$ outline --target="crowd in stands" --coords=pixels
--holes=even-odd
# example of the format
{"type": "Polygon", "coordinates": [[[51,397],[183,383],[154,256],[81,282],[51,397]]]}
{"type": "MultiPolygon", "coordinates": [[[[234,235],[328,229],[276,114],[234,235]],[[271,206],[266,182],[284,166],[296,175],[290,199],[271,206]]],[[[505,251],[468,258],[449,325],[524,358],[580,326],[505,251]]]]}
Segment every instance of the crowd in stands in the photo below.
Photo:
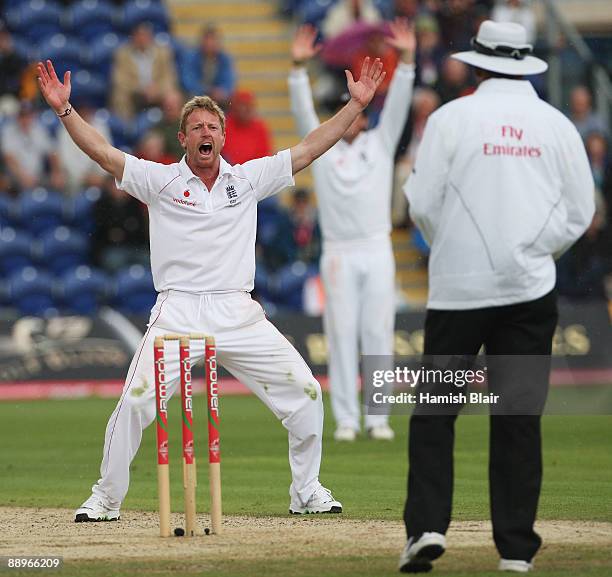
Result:
{"type": "MultiPolygon", "coordinates": [[[[184,153],[176,137],[182,105],[191,95],[209,93],[227,113],[227,144],[222,155],[232,164],[273,153],[274,149],[267,123],[257,115],[255,95],[241,89],[231,54],[224,48],[221,30],[206,22],[193,46],[172,37],[167,7],[159,0],[17,0],[4,3],[0,28],[0,306],[14,306],[23,314],[47,314],[54,310],[90,313],[105,302],[129,312],[146,313],[153,299],[148,260],[147,214],[144,205],[117,189],[114,182],[75,146],[53,113],[41,103],[36,83],[35,61],[52,57],[59,74],[72,70],[73,104],[80,114],[116,146],[145,159],[166,163],[178,162],[184,153]]],[[[416,60],[416,87],[410,116],[397,151],[396,189],[393,207],[394,225],[411,228],[401,186],[410,172],[428,116],[440,105],[475,91],[475,80],[465,65],[448,57],[454,51],[466,49],[481,21],[488,18],[521,22],[537,45],[538,38],[532,6],[529,0],[282,0],[281,9],[296,23],[309,22],[317,27],[324,45],[315,93],[319,103],[336,106],[346,67],[358,70],[366,54],[380,56],[388,76],[371,108],[371,123],[375,123],[398,57],[385,41],[387,20],[402,15],[414,23],[418,41],[416,60]]],[[[267,305],[302,310],[302,286],[317,273],[320,241],[314,197],[309,190],[294,190],[285,208],[275,199],[261,202],[258,227],[256,292],[267,305]]],[[[585,141],[597,187],[597,212],[590,230],[559,262],[559,291],[574,298],[606,296],[605,281],[612,269],[612,237],[608,211],[612,201],[612,167],[609,150],[610,129],[593,108],[587,77],[574,69],[567,113],[585,141]]],[[[413,229],[414,243],[427,255],[427,246],[413,229]]],[[[546,98],[545,84],[535,84],[536,90],[546,98]]]]}

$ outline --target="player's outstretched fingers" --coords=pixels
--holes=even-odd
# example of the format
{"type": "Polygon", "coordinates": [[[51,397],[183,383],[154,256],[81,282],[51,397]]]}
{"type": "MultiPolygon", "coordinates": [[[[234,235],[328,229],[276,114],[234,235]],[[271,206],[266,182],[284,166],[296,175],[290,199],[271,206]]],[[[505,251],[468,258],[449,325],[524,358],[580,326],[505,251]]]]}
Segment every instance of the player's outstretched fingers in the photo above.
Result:
{"type": "Polygon", "coordinates": [[[59,82],[59,80],[55,71],[52,61],[48,59],[46,62],[49,73],[51,80],[54,80],[59,82]]]}
{"type": "Polygon", "coordinates": [[[363,78],[367,77],[370,69],[370,57],[366,56],[363,62],[361,71],[360,75],[360,79],[363,78]]]}

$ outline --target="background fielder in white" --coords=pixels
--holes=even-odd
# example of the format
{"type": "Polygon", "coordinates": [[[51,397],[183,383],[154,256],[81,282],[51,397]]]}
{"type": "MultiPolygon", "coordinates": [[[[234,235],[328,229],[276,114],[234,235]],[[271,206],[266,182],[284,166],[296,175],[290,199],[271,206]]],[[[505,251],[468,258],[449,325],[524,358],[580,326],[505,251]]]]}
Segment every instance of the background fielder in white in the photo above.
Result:
{"type": "MultiPolygon", "coordinates": [[[[360,406],[357,388],[359,367],[359,344],[362,354],[392,356],[395,309],[395,265],[390,236],[391,228],[391,200],[395,150],[409,112],[414,78],[413,58],[416,45],[413,30],[401,19],[390,24],[392,35],[387,41],[400,51],[400,63],[396,69],[376,128],[366,131],[368,120],[365,114],[360,115],[339,142],[312,165],[323,239],[321,270],[326,300],[324,324],[329,354],[329,373],[332,407],[337,426],[335,439],[352,442],[360,428],[360,406]]],[[[292,110],[300,135],[305,135],[319,125],[307,74],[303,64],[317,53],[316,32],[312,27],[304,26],[297,33],[292,46],[294,66],[288,79],[292,110]]],[[[365,415],[365,426],[372,438],[389,439],[394,437],[386,415],[365,415]]]]}
{"type": "MultiPolygon", "coordinates": [[[[323,412],[320,387],[299,354],[265,317],[260,306],[250,298],[255,267],[256,202],[293,183],[293,176],[336,143],[373,96],[385,75],[378,59],[372,63],[367,59],[358,82],[346,71],[351,101],[337,114],[291,149],[232,168],[219,156],[225,142],[224,115],[209,97],[196,97],[184,106],[178,138],[187,153],[181,162],[168,166],[137,159],[111,146],[93,127],[86,123],[70,105],[70,72],[65,73],[63,84],[57,77],[51,61],[38,64],[39,84],[47,103],[54,109],[77,145],[117,179],[120,187],[146,203],[149,210],[153,277],[159,297],[152,311],[148,329],[130,367],[123,394],[107,426],[100,480],[93,488],[93,495],[75,512],[77,522],[119,519],[119,508],[129,486],[129,466],[139,446],[143,429],[153,422],[155,411],[152,351],[154,337],[165,332],[201,332],[215,335],[219,362],[255,392],[289,430],[289,458],[292,474],[290,512],[341,512],[341,506],[319,482],[323,412]]],[[[170,360],[167,372],[171,394],[176,390],[178,377],[177,355],[173,364],[170,360]]],[[[202,357],[203,350],[194,348],[192,362],[202,357]]]]}

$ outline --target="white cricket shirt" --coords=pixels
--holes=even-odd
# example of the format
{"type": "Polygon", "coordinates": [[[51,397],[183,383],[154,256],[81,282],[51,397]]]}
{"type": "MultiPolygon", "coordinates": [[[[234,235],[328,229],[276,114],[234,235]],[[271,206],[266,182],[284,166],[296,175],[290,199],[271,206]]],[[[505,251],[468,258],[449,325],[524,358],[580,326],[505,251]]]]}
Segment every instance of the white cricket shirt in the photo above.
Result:
{"type": "Polygon", "coordinates": [[[448,310],[499,306],[535,300],[553,290],[557,278],[553,256],[563,252],[584,233],[594,214],[594,184],[583,143],[573,124],[560,112],[540,99],[528,80],[490,79],[482,83],[474,94],[448,103],[429,117],[412,174],[404,187],[410,206],[410,214],[430,245],[428,308],[448,310]]]}
{"type": "MultiPolygon", "coordinates": [[[[361,133],[351,144],[341,140],[312,164],[315,190],[317,195],[322,235],[326,244],[347,241],[356,241],[383,238],[387,243],[391,229],[391,200],[395,150],[409,113],[414,77],[414,66],[400,63],[396,69],[376,128],[361,133]]],[[[292,70],[289,76],[289,88],[292,110],[300,135],[304,136],[320,124],[315,111],[308,75],[304,69],[292,70]]]]}
{"type": "Polygon", "coordinates": [[[294,184],[290,150],[284,150],[274,155],[231,166],[221,157],[219,176],[210,192],[199,178],[188,167],[184,158],[178,163],[166,165],[135,158],[127,153],[123,178],[118,187],[145,203],[149,209],[151,265],[155,287],[158,292],[171,289],[193,293],[251,291],[254,285],[257,202],[294,184]]]}

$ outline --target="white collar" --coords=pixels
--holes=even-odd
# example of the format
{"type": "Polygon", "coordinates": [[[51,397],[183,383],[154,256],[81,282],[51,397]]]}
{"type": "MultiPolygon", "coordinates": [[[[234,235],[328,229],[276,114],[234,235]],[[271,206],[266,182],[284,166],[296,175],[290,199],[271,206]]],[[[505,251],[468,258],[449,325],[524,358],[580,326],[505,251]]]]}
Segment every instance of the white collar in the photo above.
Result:
{"type": "Polygon", "coordinates": [[[517,79],[495,78],[491,78],[481,82],[476,91],[479,94],[494,92],[500,92],[517,94],[521,94],[538,97],[537,94],[530,81],[517,79]]]}
{"type": "MultiPolygon", "coordinates": [[[[192,171],[189,167],[186,162],[186,158],[185,154],[179,163],[178,162],[179,171],[181,175],[187,182],[194,178],[199,178],[192,171]]],[[[219,177],[225,174],[233,174],[233,168],[229,163],[225,161],[223,157],[220,157],[219,177]]]]}

